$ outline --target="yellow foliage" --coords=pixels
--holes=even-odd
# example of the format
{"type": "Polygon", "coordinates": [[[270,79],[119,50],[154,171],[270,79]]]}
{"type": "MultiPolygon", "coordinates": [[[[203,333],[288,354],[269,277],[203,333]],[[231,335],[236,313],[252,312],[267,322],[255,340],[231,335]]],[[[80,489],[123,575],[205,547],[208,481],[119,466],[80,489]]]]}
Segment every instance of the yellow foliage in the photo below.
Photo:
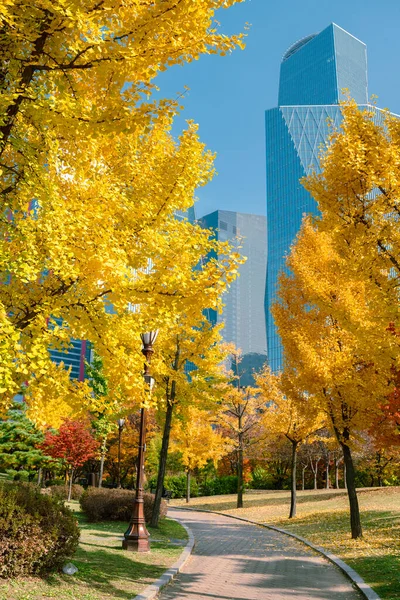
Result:
{"type": "Polygon", "coordinates": [[[212,424],[214,420],[213,416],[195,407],[188,407],[180,419],[175,422],[171,433],[172,437],[171,442],[172,449],[181,452],[182,456],[181,460],[187,470],[191,471],[195,468],[200,468],[204,466],[208,460],[217,461],[229,451],[230,446],[229,441],[221,435],[218,431],[214,430],[212,424]]]}
{"type": "Polygon", "coordinates": [[[266,429],[272,437],[283,435],[291,442],[300,444],[306,441],[311,441],[314,434],[324,426],[324,419],[323,414],[314,397],[304,392],[304,389],[293,371],[286,370],[278,374],[272,373],[268,366],[255,378],[265,404],[265,408],[262,416],[264,425],[266,429]]]}
{"type": "Polygon", "coordinates": [[[317,201],[321,216],[305,219],[287,262],[289,273],[281,275],[278,297],[273,312],[284,347],[286,364],[295,373],[301,387],[310,394],[326,414],[339,442],[352,442],[357,431],[370,427],[392,389],[395,371],[400,359],[400,337],[395,334],[399,326],[398,284],[400,280],[399,258],[400,239],[398,195],[400,180],[397,170],[400,156],[400,122],[389,115],[384,116],[382,125],[377,125],[373,110],[360,111],[351,100],[342,105],[344,120],[340,130],[332,133],[330,146],[321,160],[322,173],[311,176],[303,182],[317,201]]]}
{"type": "Polygon", "coordinates": [[[235,270],[239,257],[229,255],[229,245],[220,245],[198,226],[175,219],[174,214],[192,206],[196,188],[205,184],[213,175],[213,157],[199,140],[196,125],[190,122],[177,141],[169,133],[178,108],[175,101],[150,99],[155,76],[169,66],[198,58],[202,53],[225,53],[243,44],[243,35],[228,37],[218,33],[213,19],[216,9],[234,4],[234,0],[166,0],[162,2],[107,0],[103,2],[49,0],[11,0],[1,6],[1,52],[4,83],[0,97],[0,162],[1,166],[0,249],[0,343],[2,407],[7,407],[13,394],[26,384],[33,417],[39,422],[65,414],[75,413],[79,406],[92,406],[85,389],[71,390],[60,370],[52,368],[48,348],[65,349],[72,338],[89,340],[103,360],[104,372],[109,382],[111,399],[124,398],[125,408],[138,404],[143,388],[139,332],[153,328],[169,328],[181,314],[194,326],[202,321],[202,310],[220,307],[220,296],[235,270]],[[210,251],[226,258],[209,261],[201,271],[195,267],[210,251]],[[55,389],[60,396],[57,410],[55,389]]]}

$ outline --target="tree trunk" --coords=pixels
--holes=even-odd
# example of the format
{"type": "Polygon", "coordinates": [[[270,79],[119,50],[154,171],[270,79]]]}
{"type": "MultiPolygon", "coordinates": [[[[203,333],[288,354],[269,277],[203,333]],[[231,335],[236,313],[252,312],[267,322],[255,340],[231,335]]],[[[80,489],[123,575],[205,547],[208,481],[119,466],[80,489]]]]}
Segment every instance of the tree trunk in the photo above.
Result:
{"type": "MultiPolygon", "coordinates": [[[[171,384],[170,394],[168,391],[168,386],[166,392],[167,406],[166,413],[166,417],[163,434],[161,451],[160,454],[156,490],[152,514],[151,523],[151,527],[158,527],[159,516],[162,497],[164,486],[164,482],[168,452],[174,402],[176,395],[176,383],[174,379],[171,384]]],[[[177,343],[173,367],[177,372],[179,368],[180,349],[179,342],[179,338],[177,335],[177,343]]]]}
{"type": "Polygon", "coordinates": [[[69,484],[68,501],[69,502],[71,501],[72,491],[73,478],[74,474],[74,470],[72,468],[71,471],[69,484]]]}
{"type": "Polygon", "coordinates": [[[173,381],[171,387],[171,392],[169,400],[167,402],[166,416],[163,434],[159,463],[157,482],[156,490],[151,521],[151,527],[158,527],[159,515],[163,490],[169,444],[173,410],[173,400],[175,396],[175,381],[173,381]]]}
{"type": "Polygon", "coordinates": [[[38,478],[37,483],[38,487],[40,487],[42,478],[42,468],[39,468],[38,473],[38,478]]]}
{"type": "Polygon", "coordinates": [[[102,482],[104,470],[104,466],[106,451],[106,444],[107,438],[104,438],[103,443],[101,449],[100,469],[99,476],[99,480],[98,487],[101,488],[102,486],[102,482]]]}
{"type": "Polygon", "coordinates": [[[335,460],[335,488],[338,489],[340,488],[339,483],[339,464],[340,460],[336,459],[335,460]]]}
{"type": "Polygon", "coordinates": [[[304,465],[302,469],[302,489],[304,492],[305,488],[305,471],[308,467],[308,465],[304,465]]]}
{"type": "Polygon", "coordinates": [[[362,531],[358,501],[355,484],[355,472],[350,447],[344,442],[340,442],[343,451],[345,467],[346,467],[346,484],[350,507],[350,519],[352,539],[356,539],[362,537],[362,531]]]}
{"type": "Polygon", "coordinates": [[[117,488],[121,488],[121,440],[121,434],[122,430],[120,426],[119,428],[118,439],[118,475],[117,488]]]}
{"type": "Polygon", "coordinates": [[[326,459],[326,489],[329,489],[330,487],[330,473],[329,475],[330,459],[329,454],[328,452],[326,459]]]}
{"type": "Polygon", "coordinates": [[[243,444],[242,421],[241,413],[238,418],[239,438],[238,458],[237,471],[237,479],[238,477],[237,486],[237,508],[243,508],[243,444]]]}
{"type": "Polygon", "coordinates": [[[318,470],[318,466],[320,459],[317,459],[315,463],[315,470],[314,467],[312,464],[312,460],[311,462],[312,470],[314,474],[314,490],[317,490],[317,482],[318,470]]]}
{"type": "Polygon", "coordinates": [[[291,502],[289,518],[294,518],[296,515],[296,476],[297,458],[297,454],[298,442],[296,441],[290,440],[292,445],[291,473],[291,502]]]}
{"type": "Polygon", "coordinates": [[[189,468],[187,471],[187,477],[186,496],[186,503],[189,503],[190,501],[190,492],[191,476],[191,472],[189,468]]]}
{"type": "Polygon", "coordinates": [[[346,490],[347,488],[347,481],[346,464],[344,460],[343,472],[344,471],[343,475],[344,479],[344,484],[346,490]]]}

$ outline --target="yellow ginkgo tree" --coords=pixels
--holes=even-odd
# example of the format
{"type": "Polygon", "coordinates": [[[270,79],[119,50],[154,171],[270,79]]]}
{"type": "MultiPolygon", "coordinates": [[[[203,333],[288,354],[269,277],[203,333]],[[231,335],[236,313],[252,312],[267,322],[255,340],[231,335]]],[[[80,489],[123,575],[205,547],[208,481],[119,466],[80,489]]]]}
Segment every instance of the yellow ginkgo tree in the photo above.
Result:
{"type": "Polygon", "coordinates": [[[361,111],[352,100],[342,103],[343,120],[340,128],[332,133],[329,144],[321,159],[321,173],[309,176],[303,183],[317,201],[320,215],[306,218],[287,262],[290,272],[282,275],[274,315],[284,347],[286,361],[300,374],[304,390],[316,395],[343,452],[350,509],[352,536],[356,538],[362,535],[354,478],[354,469],[351,453],[361,432],[369,429],[385,415],[385,406],[393,395],[400,367],[400,306],[399,301],[400,261],[399,195],[400,121],[388,113],[380,113],[373,106],[361,111]]]}
{"type": "Polygon", "coordinates": [[[217,422],[223,435],[231,439],[233,450],[236,454],[237,476],[237,508],[243,508],[244,483],[243,470],[245,456],[251,446],[258,444],[267,435],[263,426],[262,414],[265,408],[265,400],[260,393],[259,387],[251,386],[241,386],[241,370],[240,365],[242,358],[241,350],[236,348],[231,344],[227,344],[226,349],[229,354],[230,370],[226,369],[228,362],[225,366],[225,384],[221,387],[222,397],[218,407],[217,422]]]}
{"type": "Polygon", "coordinates": [[[176,421],[172,428],[171,435],[171,447],[181,453],[181,461],[185,467],[187,479],[186,496],[186,502],[190,502],[190,487],[191,475],[194,469],[204,467],[208,461],[216,462],[230,451],[231,444],[231,440],[224,437],[220,432],[216,430],[214,423],[215,419],[213,413],[201,410],[195,406],[188,406],[176,421]]]}
{"type": "Polygon", "coordinates": [[[334,313],[340,324],[357,338],[372,362],[389,376],[400,369],[400,311],[399,294],[400,272],[400,171],[398,167],[400,160],[400,122],[398,117],[371,107],[361,110],[354,101],[348,100],[341,105],[343,120],[340,128],[332,133],[329,145],[321,158],[321,172],[312,174],[302,182],[318,203],[320,215],[306,226],[309,243],[308,256],[320,247],[321,259],[306,260],[301,270],[303,280],[318,299],[319,306],[334,313]],[[340,295],[334,290],[341,281],[340,295]]]}
{"type": "Polygon", "coordinates": [[[218,308],[220,295],[235,268],[235,258],[196,225],[174,218],[177,211],[186,211],[193,203],[196,188],[205,184],[213,176],[213,158],[198,138],[196,125],[190,122],[177,140],[171,136],[172,121],[179,108],[176,101],[152,99],[155,76],[169,66],[195,60],[202,54],[224,54],[243,44],[242,35],[229,37],[219,33],[214,17],[215,10],[235,4],[235,0],[96,1],[86,0],[21,0],[11,0],[0,5],[0,50],[2,62],[0,82],[0,373],[1,406],[4,410],[23,385],[32,418],[39,422],[55,423],[63,416],[91,408],[90,388],[70,382],[67,373],[50,362],[49,349],[66,350],[72,338],[90,340],[102,360],[112,398],[113,390],[129,404],[137,403],[142,388],[139,332],[168,324],[177,314],[190,314],[200,320],[204,308],[218,308]],[[195,268],[208,253],[228,258],[209,261],[202,270],[195,268]]]}
{"type": "Polygon", "coordinates": [[[160,331],[152,364],[156,385],[153,397],[158,417],[162,425],[162,443],[159,459],[156,490],[151,523],[155,528],[158,524],[159,514],[171,434],[174,418],[184,415],[190,408],[206,411],[215,409],[221,397],[220,385],[224,380],[223,361],[227,356],[221,343],[220,327],[214,327],[204,318],[203,323],[196,323],[190,315],[171,321],[169,327],[160,331]]]}
{"type": "Polygon", "coordinates": [[[300,447],[304,442],[309,441],[324,426],[324,416],[314,397],[305,391],[301,382],[294,371],[287,368],[281,373],[272,373],[269,367],[265,367],[263,371],[255,378],[260,390],[260,394],[266,404],[262,416],[265,429],[268,433],[268,437],[273,438],[283,436],[290,442],[292,450],[291,463],[291,501],[289,518],[296,517],[297,481],[297,454],[300,447]]]}

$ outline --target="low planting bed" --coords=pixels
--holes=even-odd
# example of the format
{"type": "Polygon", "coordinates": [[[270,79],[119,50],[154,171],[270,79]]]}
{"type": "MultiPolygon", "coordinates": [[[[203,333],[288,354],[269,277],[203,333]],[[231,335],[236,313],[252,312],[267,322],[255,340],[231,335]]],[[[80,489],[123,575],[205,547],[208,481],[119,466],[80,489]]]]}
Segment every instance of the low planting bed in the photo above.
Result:
{"type": "Polygon", "coordinates": [[[77,501],[69,504],[79,524],[81,535],[79,546],[71,561],[79,570],[75,575],[69,576],[62,573],[55,573],[45,578],[33,577],[19,577],[9,580],[0,580],[0,600],[130,600],[156,579],[177,560],[186,544],[187,536],[185,529],[175,521],[167,518],[160,521],[159,528],[155,529],[148,527],[151,544],[151,552],[140,554],[122,550],[121,545],[124,531],[128,528],[125,521],[104,521],[90,524],[81,511],[77,501]]]}

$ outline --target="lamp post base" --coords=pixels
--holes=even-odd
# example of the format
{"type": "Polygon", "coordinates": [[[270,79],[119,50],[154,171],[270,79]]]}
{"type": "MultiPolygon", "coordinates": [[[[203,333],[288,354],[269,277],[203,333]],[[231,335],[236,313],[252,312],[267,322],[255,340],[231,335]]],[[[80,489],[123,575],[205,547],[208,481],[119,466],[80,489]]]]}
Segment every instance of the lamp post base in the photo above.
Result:
{"type": "Polygon", "coordinates": [[[149,533],[147,530],[144,516],[143,493],[142,488],[138,492],[139,498],[135,499],[132,518],[128,528],[124,535],[124,539],[122,543],[122,549],[137,552],[150,552],[149,533]]]}
{"type": "Polygon", "coordinates": [[[136,552],[150,552],[150,546],[148,538],[135,538],[132,536],[125,538],[122,543],[122,547],[124,550],[136,552]]]}

